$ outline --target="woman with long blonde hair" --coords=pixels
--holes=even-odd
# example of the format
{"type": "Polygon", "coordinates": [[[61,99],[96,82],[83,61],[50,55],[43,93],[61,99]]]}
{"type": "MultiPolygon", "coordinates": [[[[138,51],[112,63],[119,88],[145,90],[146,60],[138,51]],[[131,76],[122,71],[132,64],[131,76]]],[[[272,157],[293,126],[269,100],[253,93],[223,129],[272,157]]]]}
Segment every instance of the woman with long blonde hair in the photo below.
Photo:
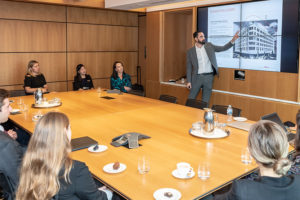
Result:
{"type": "Polygon", "coordinates": [[[278,200],[299,199],[300,195],[300,178],[298,175],[288,176],[286,174],[290,168],[292,163],[287,158],[289,150],[289,146],[286,133],[279,125],[273,122],[265,120],[262,120],[251,126],[248,139],[248,147],[251,155],[255,160],[258,165],[260,176],[257,180],[246,180],[248,179],[234,181],[231,190],[227,194],[220,196],[216,196],[215,199],[234,200],[248,200],[252,199],[259,200],[268,200],[266,199],[278,200]]]}
{"type": "Polygon", "coordinates": [[[98,190],[87,167],[84,163],[78,161],[72,160],[69,156],[71,149],[70,141],[71,137],[71,133],[69,119],[65,114],[57,112],[49,112],[39,120],[29,143],[28,148],[23,160],[20,173],[20,180],[16,196],[16,200],[47,200],[58,197],[58,199],[82,199],[105,200],[107,199],[105,192],[98,190]]]}

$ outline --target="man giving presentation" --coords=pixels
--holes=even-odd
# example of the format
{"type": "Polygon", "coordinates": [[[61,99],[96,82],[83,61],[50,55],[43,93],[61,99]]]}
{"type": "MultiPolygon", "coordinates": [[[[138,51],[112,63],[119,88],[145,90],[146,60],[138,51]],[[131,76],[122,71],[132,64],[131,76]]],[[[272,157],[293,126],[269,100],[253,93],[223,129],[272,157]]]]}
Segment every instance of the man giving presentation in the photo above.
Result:
{"type": "Polygon", "coordinates": [[[205,36],[203,32],[195,32],[193,35],[195,42],[195,46],[191,48],[187,51],[187,87],[190,91],[188,98],[191,99],[196,99],[197,95],[202,87],[202,101],[209,103],[212,91],[213,81],[214,75],[218,74],[218,69],[216,57],[215,52],[225,51],[233,46],[233,44],[238,37],[239,31],[233,36],[232,40],[223,46],[216,46],[209,42],[205,43],[205,36]]]}

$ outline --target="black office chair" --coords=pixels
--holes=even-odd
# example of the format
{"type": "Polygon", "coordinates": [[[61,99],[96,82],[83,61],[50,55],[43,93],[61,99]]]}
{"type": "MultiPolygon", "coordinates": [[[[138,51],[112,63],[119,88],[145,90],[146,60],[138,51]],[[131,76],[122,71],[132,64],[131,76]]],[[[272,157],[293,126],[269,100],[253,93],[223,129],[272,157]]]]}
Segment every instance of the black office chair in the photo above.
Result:
{"type": "MultiPolygon", "coordinates": [[[[224,114],[226,115],[227,114],[227,110],[228,106],[220,105],[214,105],[212,106],[212,110],[213,110],[217,113],[224,114]]],[[[240,117],[242,109],[241,111],[241,109],[232,107],[233,113],[232,117],[233,116],[234,117],[240,117]]]]}
{"type": "Polygon", "coordinates": [[[203,109],[208,107],[208,103],[200,100],[194,99],[187,99],[186,104],[184,105],[191,107],[200,109],[204,110],[203,109]]]}
{"type": "Polygon", "coordinates": [[[10,90],[9,93],[10,93],[10,97],[12,97],[25,96],[26,94],[24,90],[10,90]]]}
{"type": "Polygon", "coordinates": [[[145,95],[144,91],[140,90],[131,90],[127,93],[139,96],[145,97],[145,95]]]}
{"type": "Polygon", "coordinates": [[[0,186],[2,193],[0,197],[1,198],[5,199],[6,200],[12,200],[13,198],[13,187],[10,182],[8,177],[6,176],[4,172],[0,171],[0,186]]]}
{"type": "Polygon", "coordinates": [[[177,98],[173,96],[162,94],[161,96],[160,94],[159,100],[171,103],[177,103],[177,98]]]}

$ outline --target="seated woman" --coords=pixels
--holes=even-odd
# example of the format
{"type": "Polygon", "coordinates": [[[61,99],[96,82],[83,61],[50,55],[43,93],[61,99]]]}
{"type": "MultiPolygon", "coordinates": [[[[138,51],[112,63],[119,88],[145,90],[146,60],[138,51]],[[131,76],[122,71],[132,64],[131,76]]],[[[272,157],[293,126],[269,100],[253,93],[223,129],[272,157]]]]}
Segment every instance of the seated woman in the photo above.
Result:
{"type": "Polygon", "coordinates": [[[298,112],[296,116],[296,133],[294,143],[295,151],[296,151],[292,157],[292,166],[288,173],[289,174],[299,174],[300,176],[300,110],[298,110],[298,112]]]}
{"type": "Polygon", "coordinates": [[[48,92],[48,87],[44,76],[41,72],[40,74],[40,67],[38,62],[34,60],[31,60],[28,64],[27,74],[25,75],[24,84],[25,93],[28,94],[32,94],[39,88],[41,88],[43,93],[48,92]]]}
{"type": "Polygon", "coordinates": [[[291,199],[299,199],[300,193],[299,186],[300,188],[300,177],[296,175],[292,176],[286,176],[287,171],[291,168],[291,163],[287,158],[289,145],[287,139],[286,133],[280,126],[273,122],[269,121],[259,121],[250,128],[248,140],[248,146],[250,153],[255,160],[259,167],[260,177],[254,181],[245,179],[234,181],[231,190],[224,195],[219,196],[215,196],[215,199],[238,200],[249,200],[247,199],[263,200],[270,199],[274,200],[291,199]]]}
{"type": "Polygon", "coordinates": [[[84,163],[71,159],[69,155],[71,151],[71,146],[70,142],[71,138],[71,131],[68,117],[65,114],[57,112],[49,112],[40,119],[37,124],[34,132],[29,143],[27,151],[23,159],[20,174],[20,180],[16,195],[16,200],[48,200],[52,199],[67,200],[71,199],[74,200],[80,199],[93,200],[107,200],[107,194],[111,197],[111,192],[103,186],[102,190],[98,190],[88,168],[84,163]]]}
{"type": "Polygon", "coordinates": [[[77,75],[74,78],[73,86],[73,90],[85,90],[89,89],[94,88],[93,82],[91,77],[90,75],[86,74],[86,70],[84,65],[82,64],[78,64],[76,68],[77,75]]]}
{"type": "Polygon", "coordinates": [[[124,66],[122,62],[120,61],[116,61],[113,65],[113,73],[112,73],[110,81],[111,85],[111,89],[117,89],[121,91],[126,93],[130,91],[132,86],[131,82],[131,78],[130,75],[126,74],[124,71],[124,66]]]}

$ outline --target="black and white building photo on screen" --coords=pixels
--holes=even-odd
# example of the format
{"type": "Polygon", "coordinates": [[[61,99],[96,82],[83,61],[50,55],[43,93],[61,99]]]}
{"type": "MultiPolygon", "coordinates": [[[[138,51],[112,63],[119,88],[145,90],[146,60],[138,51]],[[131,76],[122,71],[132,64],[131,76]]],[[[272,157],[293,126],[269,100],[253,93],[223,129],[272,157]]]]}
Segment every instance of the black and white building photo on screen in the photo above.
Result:
{"type": "Polygon", "coordinates": [[[276,60],[277,56],[277,38],[278,20],[258,20],[260,21],[235,22],[235,27],[239,25],[241,28],[240,33],[240,37],[235,43],[233,49],[233,58],[257,59],[266,60],[276,60]]]}

